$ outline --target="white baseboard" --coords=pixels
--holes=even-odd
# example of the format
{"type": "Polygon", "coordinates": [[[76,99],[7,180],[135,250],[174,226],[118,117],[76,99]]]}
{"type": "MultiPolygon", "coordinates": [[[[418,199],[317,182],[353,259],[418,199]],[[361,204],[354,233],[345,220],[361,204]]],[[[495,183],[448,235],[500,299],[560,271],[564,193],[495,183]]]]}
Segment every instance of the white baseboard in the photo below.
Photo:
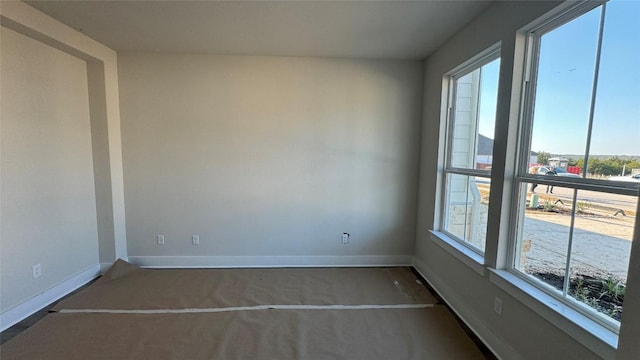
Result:
{"type": "Polygon", "coordinates": [[[471,330],[492,352],[498,359],[522,359],[523,357],[510,346],[501,339],[489,328],[485,326],[485,322],[478,318],[473,311],[466,311],[464,307],[446,283],[439,278],[434,272],[430,270],[426,263],[414,256],[414,267],[437,293],[456,314],[471,330]]]}
{"type": "Polygon", "coordinates": [[[406,255],[376,256],[371,256],[128,256],[129,262],[146,268],[265,268],[288,267],[354,267],[377,266],[412,266],[412,256],[406,255]]]}
{"type": "Polygon", "coordinates": [[[97,277],[100,273],[100,264],[96,264],[49,289],[5,311],[0,314],[0,331],[3,331],[38,311],[48,305],[89,282],[97,277]]]}

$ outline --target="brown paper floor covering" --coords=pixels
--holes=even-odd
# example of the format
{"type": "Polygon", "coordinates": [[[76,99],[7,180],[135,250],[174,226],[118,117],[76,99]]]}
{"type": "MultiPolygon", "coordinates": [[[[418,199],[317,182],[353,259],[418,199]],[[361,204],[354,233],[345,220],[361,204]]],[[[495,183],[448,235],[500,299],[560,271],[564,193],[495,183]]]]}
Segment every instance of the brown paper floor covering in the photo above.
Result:
{"type": "MultiPolygon", "coordinates": [[[[427,308],[344,310],[281,310],[237,311],[216,313],[142,314],[82,313],[52,313],[0,347],[1,359],[313,359],[484,359],[483,355],[443,304],[427,308]]],[[[59,303],[56,309],[128,309],[133,310],[231,307],[275,304],[338,305],[376,304],[381,305],[437,303],[408,268],[179,270],[154,270],[140,269],[120,261],[99,280],[81,292],[59,303]]]]}
{"type": "Polygon", "coordinates": [[[436,300],[423,285],[416,282],[416,276],[407,267],[377,268],[294,268],[270,269],[143,269],[119,260],[106,274],[87,289],[57,304],[53,310],[72,309],[169,309],[208,308],[265,305],[349,305],[436,304],[436,300]]]}

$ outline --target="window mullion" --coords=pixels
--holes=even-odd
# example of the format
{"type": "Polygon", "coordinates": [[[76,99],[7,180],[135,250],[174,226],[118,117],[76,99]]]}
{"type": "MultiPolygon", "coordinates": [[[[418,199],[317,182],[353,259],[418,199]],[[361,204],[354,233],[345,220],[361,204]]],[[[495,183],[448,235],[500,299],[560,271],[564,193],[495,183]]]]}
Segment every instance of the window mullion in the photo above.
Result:
{"type": "Polygon", "coordinates": [[[527,60],[524,83],[523,100],[523,110],[521,114],[524,121],[521,124],[520,135],[518,141],[520,152],[516,169],[516,173],[519,175],[526,173],[529,167],[531,150],[527,151],[524,149],[531,149],[531,138],[533,119],[533,115],[535,99],[536,80],[538,68],[538,59],[540,47],[540,35],[536,34],[530,34],[527,39],[527,60]]]}
{"type": "Polygon", "coordinates": [[[473,177],[479,177],[490,178],[491,176],[491,172],[484,170],[473,169],[459,168],[447,168],[446,172],[459,175],[463,175],[473,177]]]}
{"type": "MultiPolygon", "coordinates": [[[[457,80],[452,77],[449,82],[447,110],[448,110],[446,121],[446,126],[445,161],[445,168],[443,172],[443,178],[444,186],[442,186],[442,199],[441,208],[445,209],[449,199],[449,174],[448,170],[451,165],[453,150],[453,132],[455,117],[454,112],[454,108],[457,80]]],[[[440,218],[440,229],[445,229],[450,215],[448,212],[444,212],[440,218]]]]}
{"type": "Polygon", "coordinates": [[[596,52],[592,90],[588,124],[584,163],[583,178],[586,178],[589,166],[589,158],[593,124],[598,83],[601,55],[604,27],[606,8],[606,2],[602,6],[597,43],[596,52]]]}
{"type": "MultiPolygon", "coordinates": [[[[531,81],[526,81],[524,85],[524,106],[525,111],[524,118],[526,119],[522,127],[520,134],[527,134],[525,135],[520,135],[519,143],[520,143],[519,149],[530,149],[530,139],[532,119],[532,110],[530,104],[533,104],[532,86],[531,81]]],[[[518,159],[519,163],[517,167],[517,174],[521,174],[526,173],[530,165],[531,151],[525,151],[520,151],[520,155],[518,159]]]]}
{"type": "Polygon", "coordinates": [[[452,157],[453,153],[453,142],[454,140],[453,131],[455,124],[455,108],[453,103],[455,98],[456,90],[455,92],[456,83],[456,79],[451,83],[452,88],[450,90],[450,102],[448,106],[447,122],[446,157],[445,166],[447,169],[451,168],[452,157]]]}
{"type": "Polygon", "coordinates": [[[568,241],[566,261],[564,282],[563,285],[563,297],[567,297],[570,283],[570,269],[572,252],[573,244],[573,238],[575,226],[576,208],[575,204],[577,203],[577,194],[578,190],[574,189],[573,193],[573,197],[572,204],[574,204],[572,209],[571,216],[569,231],[569,237],[568,241]]]}

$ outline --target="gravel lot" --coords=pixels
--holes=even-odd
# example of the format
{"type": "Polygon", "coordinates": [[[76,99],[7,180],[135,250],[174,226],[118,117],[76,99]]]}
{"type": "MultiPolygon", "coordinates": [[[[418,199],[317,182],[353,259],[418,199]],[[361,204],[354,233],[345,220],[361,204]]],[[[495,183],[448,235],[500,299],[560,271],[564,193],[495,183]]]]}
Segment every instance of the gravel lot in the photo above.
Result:
{"type": "MultiPolygon", "coordinates": [[[[626,283],[629,256],[635,218],[628,216],[622,216],[582,215],[576,217],[571,256],[571,273],[605,278],[612,276],[626,283]]],[[[531,246],[523,262],[526,272],[549,272],[563,276],[567,255],[569,233],[570,215],[558,213],[549,213],[537,211],[527,211],[523,232],[523,240],[531,240],[531,246]]]]}

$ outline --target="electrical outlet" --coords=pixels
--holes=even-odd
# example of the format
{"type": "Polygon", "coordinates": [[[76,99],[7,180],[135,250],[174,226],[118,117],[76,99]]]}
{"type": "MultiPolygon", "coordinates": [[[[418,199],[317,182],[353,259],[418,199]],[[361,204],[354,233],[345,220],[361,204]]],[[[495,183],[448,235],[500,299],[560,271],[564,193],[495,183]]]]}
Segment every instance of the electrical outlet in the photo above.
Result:
{"type": "Polygon", "coordinates": [[[350,234],[348,233],[343,233],[341,238],[342,244],[349,244],[349,240],[350,234]]]}
{"type": "Polygon", "coordinates": [[[494,312],[499,315],[503,314],[502,313],[502,310],[503,304],[501,299],[497,297],[495,297],[494,302],[494,312]]]}
{"type": "Polygon", "coordinates": [[[41,264],[37,264],[32,266],[32,278],[35,279],[41,276],[42,275],[42,271],[41,264]]]}
{"type": "Polygon", "coordinates": [[[165,236],[163,235],[157,235],[157,244],[160,245],[165,245],[165,236]]]}
{"type": "Polygon", "coordinates": [[[200,244],[200,240],[199,235],[193,235],[192,238],[192,244],[194,245],[198,245],[200,244]]]}

